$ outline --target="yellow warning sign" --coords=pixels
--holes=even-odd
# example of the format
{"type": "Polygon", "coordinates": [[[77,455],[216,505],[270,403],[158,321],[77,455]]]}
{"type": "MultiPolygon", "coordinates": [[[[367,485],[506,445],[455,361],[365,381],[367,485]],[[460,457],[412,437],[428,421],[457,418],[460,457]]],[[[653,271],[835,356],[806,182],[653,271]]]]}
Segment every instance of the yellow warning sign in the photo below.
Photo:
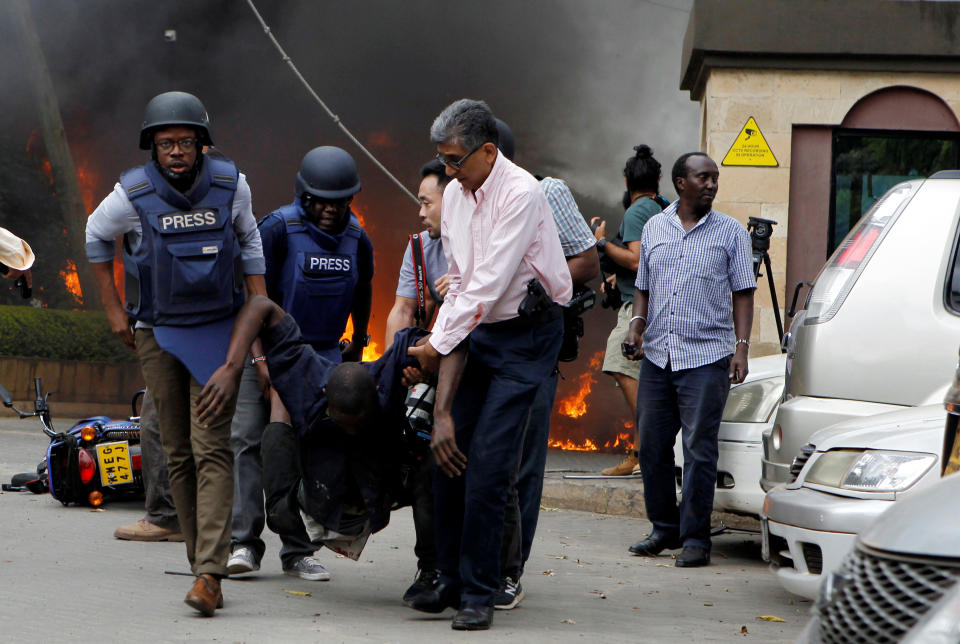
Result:
{"type": "Polygon", "coordinates": [[[723,166],[743,166],[778,167],[779,164],[754,119],[751,115],[722,161],[723,166]]]}

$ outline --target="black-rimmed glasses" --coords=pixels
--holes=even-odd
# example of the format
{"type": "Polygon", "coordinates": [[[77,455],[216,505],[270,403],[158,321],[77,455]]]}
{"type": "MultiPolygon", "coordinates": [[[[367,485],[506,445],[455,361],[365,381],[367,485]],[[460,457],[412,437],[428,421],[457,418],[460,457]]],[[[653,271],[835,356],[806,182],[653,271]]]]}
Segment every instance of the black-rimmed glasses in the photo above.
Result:
{"type": "Polygon", "coordinates": [[[460,170],[463,164],[472,154],[482,147],[483,144],[475,147],[458,160],[454,161],[448,159],[445,155],[438,153],[436,156],[437,160],[445,166],[454,168],[456,170],[460,170]]]}
{"type": "Polygon", "coordinates": [[[187,152],[193,150],[198,142],[197,138],[188,137],[177,140],[167,139],[163,139],[155,142],[156,147],[161,151],[166,153],[171,152],[175,145],[182,151],[187,152]]]}

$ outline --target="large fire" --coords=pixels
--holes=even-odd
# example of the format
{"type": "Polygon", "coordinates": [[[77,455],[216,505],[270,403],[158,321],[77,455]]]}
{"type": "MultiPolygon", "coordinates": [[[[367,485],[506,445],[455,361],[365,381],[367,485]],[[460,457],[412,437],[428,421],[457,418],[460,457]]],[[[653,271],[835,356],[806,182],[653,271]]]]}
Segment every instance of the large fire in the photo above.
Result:
{"type": "Polygon", "coordinates": [[[587,413],[588,407],[586,401],[596,381],[595,374],[599,372],[605,352],[599,351],[590,359],[588,370],[577,377],[578,386],[576,391],[557,402],[557,408],[559,413],[570,418],[578,418],[587,413]]]}
{"type": "Polygon", "coordinates": [[[608,431],[596,432],[587,416],[590,411],[589,399],[597,382],[597,376],[601,371],[604,352],[599,350],[590,359],[585,371],[572,379],[569,393],[558,399],[555,408],[556,414],[551,428],[550,447],[570,451],[617,451],[625,449],[633,449],[634,423],[630,421],[623,422],[623,431],[618,432],[615,438],[601,442],[598,436],[609,435],[608,431]],[[571,419],[576,422],[572,424],[566,419],[571,419]]]}

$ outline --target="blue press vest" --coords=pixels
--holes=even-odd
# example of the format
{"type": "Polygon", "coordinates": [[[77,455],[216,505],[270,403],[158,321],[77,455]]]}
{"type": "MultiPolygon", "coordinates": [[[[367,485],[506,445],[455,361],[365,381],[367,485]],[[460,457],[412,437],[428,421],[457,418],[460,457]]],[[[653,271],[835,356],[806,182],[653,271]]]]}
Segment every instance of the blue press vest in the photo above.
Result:
{"type": "Polygon", "coordinates": [[[285,228],[286,254],[279,275],[280,304],[297,322],[304,340],[318,346],[336,346],[343,334],[352,307],[354,290],[359,280],[357,255],[362,229],[354,214],[349,212],[349,220],[343,232],[334,236],[326,234],[308,222],[298,201],[274,211],[270,216],[280,217],[285,228]]]}
{"type": "Polygon", "coordinates": [[[235,312],[244,302],[241,250],[233,228],[231,212],[239,173],[230,160],[204,157],[199,179],[189,198],[176,190],[165,180],[154,162],[122,173],[120,182],[139,216],[142,230],[141,244],[134,252],[125,238],[123,245],[126,307],[127,313],[138,320],[155,325],[188,326],[219,320],[235,312]]]}

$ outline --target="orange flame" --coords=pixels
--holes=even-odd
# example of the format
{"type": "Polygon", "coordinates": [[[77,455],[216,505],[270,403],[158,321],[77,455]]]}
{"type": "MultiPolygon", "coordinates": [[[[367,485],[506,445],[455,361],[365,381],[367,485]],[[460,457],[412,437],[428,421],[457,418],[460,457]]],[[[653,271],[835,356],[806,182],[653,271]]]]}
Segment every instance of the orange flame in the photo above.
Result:
{"type": "Polygon", "coordinates": [[[66,290],[71,294],[78,305],[83,306],[83,296],[76,264],[73,260],[68,259],[64,270],[59,271],[59,275],[64,282],[66,290]]]}
{"type": "Polygon", "coordinates": [[[549,440],[549,447],[570,451],[598,451],[599,447],[593,443],[590,439],[585,439],[582,444],[578,444],[569,439],[561,440],[554,440],[549,440]]]}
{"type": "MultiPolygon", "coordinates": [[[[371,340],[368,346],[363,349],[362,357],[362,361],[367,362],[373,361],[381,357],[382,353],[378,348],[378,343],[372,340],[371,340]]],[[[344,333],[343,339],[349,341],[353,338],[353,329],[354,331],[352,315],[348,320],[344,333]]]]}
{"type": "Polygon", "coordinates": [[[558,413],[571,418],[578,418],[587,413],[588,407],[586,400],[596,382],[595,375],[602,365],[604,351],[599,351],[590,359],[588,370],[577,377],[578,387],[575,392],[558,401],[558,413]]]}
{"type": "Polygon", "coordinates": [[[90,170],[89,165],[86,159],[79,155],[74,154],[77,179],[79,188],[86,212],[89,214],[93,212],[95,195],[97,187],[97,178],[94,172],[90,170]]]}
{"type": "Polygon", "coordinates": [[[358,203],[356,199],[350,204],[350,209],[356,217],[361,226],[366,230],[367,229],[366,218],[366,207],[358,203]]]}
{"type": "Polygon", "coordinates": [[[570,418],[578,418],[586,414],[588,408],[586,400],[587,396],[591,393],[595,378],[593,372],[588,371],[578,376],[577,380],[579,384],[578,390],[558,402],[558,408],[559,413],[570,418]]]}

